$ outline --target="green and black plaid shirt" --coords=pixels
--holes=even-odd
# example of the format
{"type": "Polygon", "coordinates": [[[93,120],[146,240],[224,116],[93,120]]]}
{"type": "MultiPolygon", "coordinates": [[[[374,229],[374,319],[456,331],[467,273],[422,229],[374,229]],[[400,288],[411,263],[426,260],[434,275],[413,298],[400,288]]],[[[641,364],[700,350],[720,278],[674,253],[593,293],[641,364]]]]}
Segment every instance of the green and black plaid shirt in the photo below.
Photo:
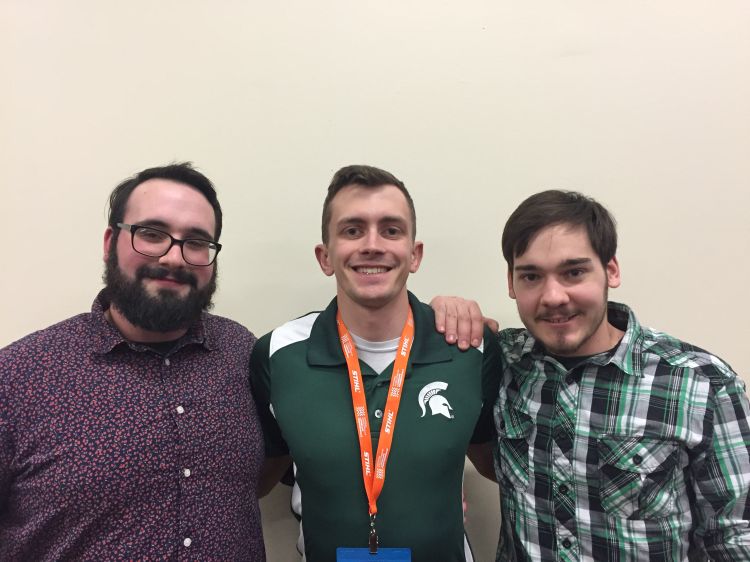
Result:
{"type": "Polygon", "coordinates": [[[624,305],[609,302],[609,321],[626,333],[614,350],[583,359],[569,370],[547,354],[526,330],[510,329],[499,333],[504,357],[503,382],[494,414],[498,434],[497,461],[502,503],[503,529],[497,559],[504,561],[638,562],[704,560],[733,562],[750,561],[750,410],[743,381],[721,359],[669,336],[640,326],[632,312],[624,305]]]}

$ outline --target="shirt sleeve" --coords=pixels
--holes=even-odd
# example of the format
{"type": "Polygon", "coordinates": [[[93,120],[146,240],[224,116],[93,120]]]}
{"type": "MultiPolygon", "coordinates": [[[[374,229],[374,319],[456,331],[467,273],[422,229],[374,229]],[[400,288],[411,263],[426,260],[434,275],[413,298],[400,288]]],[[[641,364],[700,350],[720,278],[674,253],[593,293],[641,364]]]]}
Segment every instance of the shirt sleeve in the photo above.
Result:
{"type": "Polygon", "coordinates": [[[498,396],[501,367],[501,352],[497,335],[485,327],[483,343],[482,378],[482,397],[483,401],[480,416],[474,430],[471,440],[473,444],[490,442],[495,438],[496,433],[493,418],[493,409],[498,396]]]}
{"type": "Polygon", "coordinates": [[[282,435],[281,430],[273,413],[271,402],[271,373],[269,352],[270,346],[270,332],[258,340],[255,345],[250,360],[250,380],[251,388],[258,412],[264,437],[265,447],[265,453],[267,457],[273,457],[285,455],[289,453],[288,447],[282,435]]]}
{"type": "MultiPolygon", "coordinates": [[[[14,454],[14,450],[12,432],[12,419],[10,409],[9,398],[6,386],[6,381],[0,381],[0,515],[6,510],[8,497],[12,479],[12,462],[14,454]]],[[[0,360],[0,373],[7,373],[1,359],[0,360]]]]}
{"type": "Polygon", "coordinates": [[[725,365],[718,365],[724,372],[720,383],[713,376],[711,407],[708,413],[713,413],[713,424],[707,415],[705,426],[709,443],[707,449],[690,463],[695,483],[696,509],[696,538],[703,541],[707,553],[712,561],[725,561],[750,560],[750,408],[743,381],[725,365]]]}

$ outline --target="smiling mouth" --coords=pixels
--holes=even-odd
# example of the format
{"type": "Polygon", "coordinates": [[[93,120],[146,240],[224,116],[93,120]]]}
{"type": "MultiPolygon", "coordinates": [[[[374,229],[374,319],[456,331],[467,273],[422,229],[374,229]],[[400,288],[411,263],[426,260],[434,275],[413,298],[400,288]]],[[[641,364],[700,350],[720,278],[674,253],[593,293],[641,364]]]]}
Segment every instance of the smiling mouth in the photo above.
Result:
{"type": "Polygon", "coordinates": [[[370,275],[384,273],[388,272],[391,269],[383,266],[374,267],[372,266],[358,266],[353,268],[356,272],[361,274],[370,275]]]}
{"type": "Polygon", "coordinates": [[[578,314],[573,314],[571,315],[562,316],[546,317],[542,317],[541,320],[548,323],[553,324],[562,324],[567,322],[575,318],[578,314]]]}
{"type": "Polygon", "coordinates": [[[188,288],[192,286],[188,283],[169,278],[153,279],[153,278],[149,280],[156,283],[152,286],[153,289],[158,291],[181,292],[187,287],[188,288]]]}

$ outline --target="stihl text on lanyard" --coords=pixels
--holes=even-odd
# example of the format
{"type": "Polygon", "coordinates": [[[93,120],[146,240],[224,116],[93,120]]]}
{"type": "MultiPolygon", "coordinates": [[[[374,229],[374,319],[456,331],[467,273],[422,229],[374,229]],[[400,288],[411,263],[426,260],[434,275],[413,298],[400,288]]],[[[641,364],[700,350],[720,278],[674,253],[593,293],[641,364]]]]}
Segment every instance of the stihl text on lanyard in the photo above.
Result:
{"type": "Polygon", "coordinates": [[[340,310],[336,317],[341,346],[344,353],[349,373],[353,409],[359,440],[363,479],[369,506],[370,523],[369,548],[372,553],[377,552],[378,540],[375,524],[377,509],[377,501],[385,482],[386,466],[392,443],[408,360],[414,338],[414,323],[411,308],[409,308],[407,320],[403,328],[396,354],[378,444],[377,455],[373,464],[373,453],[365,391],[358,357],[354,343],[342,319],[340,310]]]}

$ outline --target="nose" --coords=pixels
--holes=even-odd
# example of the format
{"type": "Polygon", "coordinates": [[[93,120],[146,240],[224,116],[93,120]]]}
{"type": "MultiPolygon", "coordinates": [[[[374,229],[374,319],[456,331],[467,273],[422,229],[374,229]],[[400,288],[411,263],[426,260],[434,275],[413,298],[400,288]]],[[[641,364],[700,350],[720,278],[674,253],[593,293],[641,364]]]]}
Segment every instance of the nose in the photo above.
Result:
{"type": "Polygon", "coordinates": [[[545,281],[542,291],[541,300],[541,304],[549,308],[554,308],[566,305],[569,301],[569,297],[565,287],[553,277],[549,277],[545,281]]]}
{"type": "Polygon", "coordinates": [[[367,229],[365,234],[362,238],[362,244],[361,251],[368,254],[375,253],[383,253],[382,239],[377,228],[367,229]]]}
{"type": "Polygon", "coordinates": [[[184,267],[186,263],[183,258],[181,249],[178,244],[173,244],[167,252],[167,253],[159,258],[159,263],[163,265],[173,267],[173,268],[180,267],[184,267]]]}

